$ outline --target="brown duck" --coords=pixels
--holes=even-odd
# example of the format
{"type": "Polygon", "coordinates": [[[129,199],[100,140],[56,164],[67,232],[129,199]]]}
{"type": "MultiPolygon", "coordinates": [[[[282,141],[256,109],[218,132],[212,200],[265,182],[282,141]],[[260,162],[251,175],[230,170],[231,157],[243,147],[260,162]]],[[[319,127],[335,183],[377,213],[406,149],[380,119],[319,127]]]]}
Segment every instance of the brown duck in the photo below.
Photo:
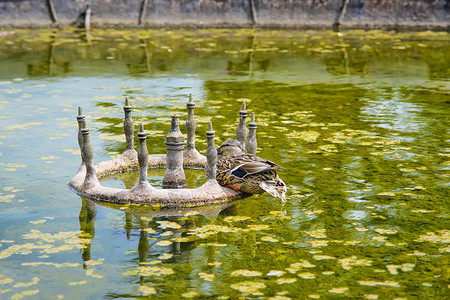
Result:
{"type": "Polygon", "coordinates": [[[282,202],[286,201],[286,185],[279,177],[276,171],[283,168],[270,161],[251,154],[245,154],[242,146],[239,141],[230,139],[225,141],[217,150],[217,173],[216,178],[219,184],[223,186],[227,186],[240,191],[252,194],[259,194],[266,192],[275,197],[281,198],[282,202]]]}

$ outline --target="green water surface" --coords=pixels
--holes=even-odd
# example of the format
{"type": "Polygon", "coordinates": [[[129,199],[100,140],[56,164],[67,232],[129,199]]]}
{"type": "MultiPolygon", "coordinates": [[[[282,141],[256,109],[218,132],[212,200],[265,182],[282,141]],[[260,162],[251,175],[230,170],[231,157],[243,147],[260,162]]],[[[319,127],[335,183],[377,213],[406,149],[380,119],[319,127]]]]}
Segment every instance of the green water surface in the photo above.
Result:
{"type": "MultiPolygon", "coordinates": [[[[0,32],[0,299],[106,299],[112,298],[199,299],[446,299],[450,298],[450,203],[449,184],[450,40],[447,32],[329,31],[174,29],[93,30],[90,35],[74,30],[26,30],[6,29],[0,32]],[[76,107],[83,106],[98,162],[117,157],[126,148],[122,129],[124,96],[130,97],[135,125],[142,121],[148,134],[147,144],[150,154],[165,153],[164,139],[173,113],[180,113],[183,133],[188,95],[194,94],[197,124],[196,149],[205,154],[207,121],[213,121],[216,145],[235,135],[240,104],[245,100],[249,112],[255,112],[258,125],[258,155],[276,162],[286,169],[279,173],[288,186],[287,204],[265,194],[221,205],[174,209],[112,205],[81,198],[66,187],[81,162],[77,140],[76,107]]],[[[103,178],[103,185],[129,189],[139,180],[136,171],[103,178]]],[[[189,187],[200,186],[206,180],[202,171],[186,170],[189,187]]],[[[149,170],[149,181],[158,188],[165,170],[149,170]]]]}

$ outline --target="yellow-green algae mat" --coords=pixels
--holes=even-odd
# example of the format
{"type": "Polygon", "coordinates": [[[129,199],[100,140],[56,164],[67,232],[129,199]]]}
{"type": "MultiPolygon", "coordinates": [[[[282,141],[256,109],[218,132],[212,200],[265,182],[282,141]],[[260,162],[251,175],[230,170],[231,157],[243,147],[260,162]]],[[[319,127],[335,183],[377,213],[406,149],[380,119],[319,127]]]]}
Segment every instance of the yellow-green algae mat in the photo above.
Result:
{"type": "MultiPolygon", "coordinates": [[[[0,298],[13,299],[145,298],[174,299],[184,298],[241,299],[447,299],[450,294],[448,264],[450,248],[449,197],[450,150],[449,145],[449,36],[447,32],[333,31],[172,29],[144,30],[92,30],[90,37],[77,30],[25,30],[7,29],[0,32],[0,215],[0,298]],[[149,152],[162,154],[170,113],[184,113],[186,97],[191,93],[196,97],[197,149],[206,149],[204,137],[207,122],[213,120],[218,143],[235,135],[236,103],[246,101],[249,111],[256,112],[258,127],[258,154],[285,167],[280,175],[290,188],[286,205],[267,195],[255,196],[229,205],[165,210],[157,207],[105,205],[74,195],[65,187],[80,163],[77,141],[76,108],[81,105],[89,115],[97,161],[110,160],[124,150],[121,109],[123,96],[129,96],[133,104],[133,116],[147,127],[149,152]]],[[[138,179],[136,171],[106,177],[102,184],[129,189],[138,179]]],[[[205,179],[201,171],[186,171],[189,187],[200,186],[205,179]]],[[[157,187],[163,176],[162,170],[149,170],[149,181],[157,187]]]]}

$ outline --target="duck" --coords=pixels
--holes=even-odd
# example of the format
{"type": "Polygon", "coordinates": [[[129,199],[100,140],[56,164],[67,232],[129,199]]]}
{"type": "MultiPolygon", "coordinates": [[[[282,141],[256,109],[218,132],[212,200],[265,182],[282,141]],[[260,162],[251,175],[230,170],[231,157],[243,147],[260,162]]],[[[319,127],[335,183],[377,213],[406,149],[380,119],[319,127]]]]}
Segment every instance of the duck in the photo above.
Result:
{"type": "Polygon", "coordinates": [[[238,140],[230,139],[222,143],[217,150],[216,179],[220,185],[229,187],[235,190],[251,194],[261,194],[266,192],[274,197],[279,198],[284,202],[286,201],[286,193],[287,189],[286,185],[276,172],[284,168],[275,163],[251,154],[245,153],[242,145],[238,140]]]}

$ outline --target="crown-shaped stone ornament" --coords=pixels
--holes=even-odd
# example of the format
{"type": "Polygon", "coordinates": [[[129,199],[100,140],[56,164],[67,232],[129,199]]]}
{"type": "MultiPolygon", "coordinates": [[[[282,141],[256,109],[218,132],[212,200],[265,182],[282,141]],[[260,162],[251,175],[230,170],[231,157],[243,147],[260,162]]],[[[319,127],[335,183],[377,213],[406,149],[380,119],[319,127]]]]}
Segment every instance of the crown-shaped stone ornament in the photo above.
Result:
{"type": "MultiPolygon", "coordinates": [[[[214,141],[215,134],[210,121],[206,134],[207,142],[206,157],[200,154],[195,147],[195,135],[196,125],[194,113],[195,104],[191,94],[187,106],[188,112],[186,124],[187,140],[187,146],[184,150],[185,141],[180,129],[178,115],[172,115],[170,132],[165,136],[166,154],[155,154],[149,155],[146,144],[147,135],[144,130],[144,125],[140,123],[137,135],[139,140],[138,152],[134,148],[133,139],[134,127],[131,115],[132,109],[129,98],[125,97],[124,116],[124,131],[126,139],[126,149],[119,158],[102,162],[97,164],[94,161],[94,151],[90,138],[90,132],[86,125],[86,119],[80,106],[78,110],[78,141],[81,153],[81,165],[76,174],[68,184],[75,193],[88,198],[111,203],[145,205],[169,207],[188,207],[227,202],[251,196],[227,187],[220,186],[216,180],[216,169],[217,153],[214,141]],[[116,173],[128,171],[139,169],[139,180],[132,189],[122,189],[103,186],[99,178],[116,173]],[[205,170],[206,181],[202,186],[192,189],[187,188],[184,168],[199,169],[205,170]],[[161,168],[166,170],[162,183],[162,189],[155,188],[147,181],[147,172],[149,168],[161,168]]],[[[246,143],[247,132],[245,126],[245,119],[247,115],[244,103],[240,112],[240,120],[237,132],[237,139],[252,152],[256,152],[256,125],[253,113],[250,125],[249,139],[246,143]]]]}

